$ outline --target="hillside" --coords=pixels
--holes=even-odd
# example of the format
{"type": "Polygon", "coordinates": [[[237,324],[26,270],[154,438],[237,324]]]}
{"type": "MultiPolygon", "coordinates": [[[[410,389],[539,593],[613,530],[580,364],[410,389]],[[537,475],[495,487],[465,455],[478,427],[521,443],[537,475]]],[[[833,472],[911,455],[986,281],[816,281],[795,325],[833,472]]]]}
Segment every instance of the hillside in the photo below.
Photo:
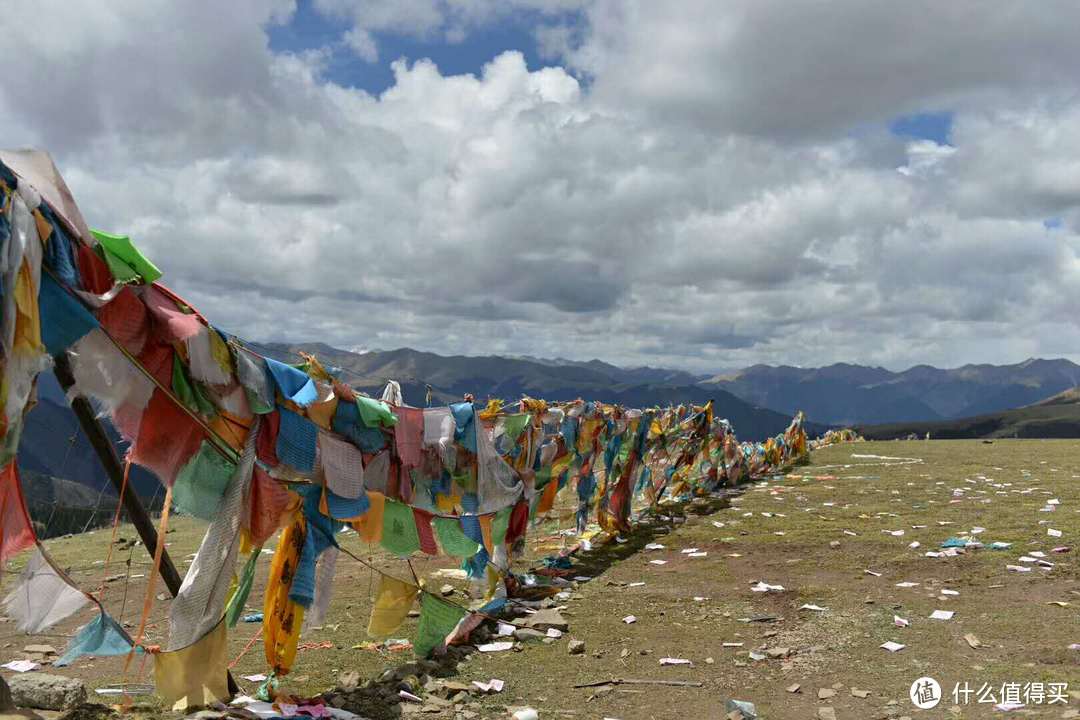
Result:
{"type": "Polygon", "coordinates": [[[817,421],[835,424],[873,424],[957,419],[998,412],[1035,403],[1080,384],[1080,366],[1063,359],[1052,360],[1032,359],[1018,364],[998,366],[983,364],[945,370],[921,364],[899,373],[879,368],[840,363],[820,368],[756,365],[735,373],[713,377],[702,384],[724,389],[749,402],[785,412],[801,409],[817,421]]]}
{"type": "Polygon", "coordinates": [[[912,434],[922,439],[929,432],[932,438],[942,439],[992,438],[1080,438],[1080,389],[1072,388],[1036,404],[1005,411],[952,420],[931,422],[913,422],[858,426],[858,431],[868,439],[890,439],[905,438],[912,434]]]}

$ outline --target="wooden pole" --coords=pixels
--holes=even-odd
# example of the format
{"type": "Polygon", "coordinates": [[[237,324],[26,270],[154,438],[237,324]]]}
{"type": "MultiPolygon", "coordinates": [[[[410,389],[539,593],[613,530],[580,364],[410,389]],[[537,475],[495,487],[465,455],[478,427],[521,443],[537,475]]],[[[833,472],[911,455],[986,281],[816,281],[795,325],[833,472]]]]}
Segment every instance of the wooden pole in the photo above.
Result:
{"type": "MultiPolygon", "coordinates": [[[[123,491],[124,468],[107,433],[95,416],[94,410],[87,398],[76,396],[70,399],[70,403],[83,431],[89,440],[118,495],[122,492],[122,503],[126,513],[139,535],[147,551],[152,555],[157,545],[158,533],[137,493],[130,487],[123,491]]],[[[178,594],[182,581],[166,549],[161,557],[160,574],[167,588],[173,597],[178,594]]],[[[54,356],[54,372],[61,387],[68,392],[75,382],[66,353],[54,356]]]]}
{"type": "MultiPolygon", "coordinates": [[[[82,429],[88,438],[117,493],[122,495],[122,505],[152,558],[158,542],[158,533],[136,492],[130,487],[124,490],[124,470],[110,438],[96,417],[92,406],[86,398],[76,395],[69,400],[82,429]]],[[[172,597],[178,596],[182,581],[166,549],[163,547],[159,572],[172,597]]],[[[60,385],[66,393],[74,386],[75,381],[66,352],[65,353],[54,356],[54,372],[60,385]]],[[[231,673],[227,673],[229,691],[234,695],[240,690],[231,673]]]]}

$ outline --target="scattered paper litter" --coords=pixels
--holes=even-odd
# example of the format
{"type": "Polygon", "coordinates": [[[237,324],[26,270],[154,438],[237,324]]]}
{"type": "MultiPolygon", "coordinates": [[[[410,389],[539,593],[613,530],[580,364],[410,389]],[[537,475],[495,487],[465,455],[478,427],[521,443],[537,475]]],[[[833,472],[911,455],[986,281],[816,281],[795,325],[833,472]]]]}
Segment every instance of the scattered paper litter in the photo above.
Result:
{"type": "Polygon", "coordinates": [[[662,666],[677,665],[693,665],[693,662],[689,659],[665,657],[660,659],[658,663],[662,666]]]}
{"type": "Polygon", "coordinates": [[[819,612],[824,612],[828,608],[819,606],[815,604],[804,604],[797,609],[802,610],[807,610],[819,612]]]}
{"type": "Polygon", "coordinates": [[[930,616],[930,619],[941,620],[951,620],[955,613],[954,611],[934,610],[930,616]]]}
{"type": "Polygon", "coordinates": [[[712,523],[713,527],[722,528],[726,525],[722,522],[718,521],[713,521],[712,523]]]}
{"type": "Polygon", "coordinates": [[[492,643],[482,644],[477,646],[477,650],[481,652],[500,652],[509,650],[513,648],[514,644],[512,641],[497,641],[492,643]]]}
{"type": "Polygon", "coordinates": [[[980,648],[982,644],[977,637],[973,633],[969,633],[964,635],[964,639],[971,648],[976,649],[980,648]]]}
{"type": "Polygon", "coordinates": [[[920,547],[921,543],[918,541],[914,541],[910,543],[908,547],[911,549],[916,549],[920,547]]]}
{"type": "Polygon", "coordinates": [[[683,554],[690,554],[698,552],[698,548],[694,547],[692,548],[686,548],[679,551],[683,554]]]}
{"type": "Polygon", "coordinates": [[[706,551],[697,552],[689,553],[687,557],[693,558],[706,557],[708,553],[706,551]]]}
{"type": "Polygon", "coordinates": [[[760,581],[751,587],[751,591],[756,592],[780,592],[784,591],[784,587],[780,585],[773,585],[760,581]]]}
{"type": "Polygon", "coordinates": [[[728,648],[740,648],[744,646],[744,642],[724,642],[721,647],[728,648]]]}
{"type": "Polygon", "coordinates": [[[9,662],[0,666],[11,671],[22,673],[32,671],[42,666],[38,663],[27,660],[19,660],[9,662]]]}
{"type": "Polygon", "coordinates": [[[894,625],[898,627],[910,627],[910,621],[901,617],[897,615],[894,615],[894,625]]]}
{"type": "Polygon", "coordinates": [[[906,646],[902,644],[891,641],[887,641],[880,646],[881,648],[886,650],[890,652],[897,652],[903,650],[906,646]]]}
{"type": "Polygon", "coordinates": [[[1014,565],[1006,565],[1006,569],[1017,572],[1030,572],[1032,568],[1022,566],[1014,565]]]}
{"type": "Polygon", "coordinates": [[[882,573],[870,570],[871,569],[866,569],[865,568],[864,573],[875,577],[881,577],[882,573]]]}
{"type": "Polygon", "coordinates": [[[559,638],[563,636],[563,631],[553,628],[549,628],[546,632],[546,636],[552,638],[559,638]]]}
{"type": "Polygon", "coordinates": [[[645,586],[646,582],[637,581],[639,582],[634,582],[628,583],[627,587],[640,587],[645,586]]]}
{"type": "Polygon", "coordinates": [[[265,681],[268,677],[264,674],[260,673],[258,674],[248,675],[242,676],[242,678],[251,682],[260,682],[265,681]]]}
{"type": "Polygon", "coordinates": [[[700,602],[708,600],[710,598],[703,596],[694,596],[693,599],[696,602],[700,602]]]}
{"type": "Polygon", "coordinates": [[[1051,528],[1047,528],[1047,535],[1051,537],[1062,537],[1062,531],[1051,528]]]}
{"type": "Polygon", "coordinates": [[[504,680],[493,678],[489,682],[476,681],[472,681],[473,685],[483,692],[488,693],[498,693],[502,691],[504,687],[504,680]]]}
{"type": "Polygon", "coordinates": [[[961,593],[955,590],[944,588],[939,591],[943,595],[953,596],[957,596],[961,593]]]}
{"type": "Polygon", "coordinates": [[[904,582],[897,583],[895,587],[905,588],[909,588],[918,586],[921,583],[908,581],[902,581],[904,582]]]}
{"type": "Polygon", "coordinates": [[[513,625],[499,621],[497,627],[497,635],[502,636],[512,636],[516,628],[513,625]]]}
{"type": "Polygon", "coordinates": [[[644,546],[644,550],[661,550],[665,548],[664,544],[656,543],[649,543],[644,546]]]}
{"type": "Polygon", "coordinates": [[[993,706],[995,710],[1007,712],[1020,709],[1024,707],[1024,703],[1014,702],[1002,702],[996,704],[993,706]]]}
{"type": "Polygon", "coordinates": [[[633,615],[628,615],[621,619],[626,624],[632,624],[636,622],[637,618],[633,615]]]}
{"type": "Polygon", "coordinates": [[[418,703],[423,702],[421,698],[414,694],[404,690],[399,690],[399,696],[403,699],[418,703]]]}
{"type": "Polygon", "coordinates": [[[649,563],[655,565],[663,565],[668,564],[666,560],[653,559],[655,560],[650,560],[649,563]]]}

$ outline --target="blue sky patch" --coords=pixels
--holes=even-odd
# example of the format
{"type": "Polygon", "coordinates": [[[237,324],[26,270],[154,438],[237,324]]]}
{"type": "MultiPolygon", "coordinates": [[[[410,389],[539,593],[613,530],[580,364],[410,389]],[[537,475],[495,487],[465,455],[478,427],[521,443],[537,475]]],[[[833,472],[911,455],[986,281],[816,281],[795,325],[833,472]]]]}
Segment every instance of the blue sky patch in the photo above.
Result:
{"type": "Polygon", "coordinates": [[[934,113],[921,113],[902,116],[890,122],[889,129],[893,134],[911,138],[931,140],[939,144],[951,144],[949,137],[953,121],[953,112],[936,112],[934,113]]]}
{"type": "Polygon", "coordinates": [[[502,18],[486,26],[470,28],[462,42],[448,43],[440,30],[425,39],[394,33],[373,33],[378,49],[378,61],[370,63],[356,55],[342,39],[351,26],[351,20],[324,15],[315,8],[310,0],[299,0],[295,14],[288,24],[268,28],[271,51],[299,53],[308,50],[327,48],[331,52],[324,75],[325,79],[346,87],[361,89],[373,94],[381,93],[393,84],[392,62],[403,57],[411,62],[426,58],[434,61],[443,75],[480,74],[484,65],[508,49],[523,53],[528,69],[533,70],[556,63],[541,60],[533,30],[540,25],[558,22],[573,24],[581,21],[574,13],[568,13],[558,17],[546,16],[534,11],[523,11],[502,18]]]}

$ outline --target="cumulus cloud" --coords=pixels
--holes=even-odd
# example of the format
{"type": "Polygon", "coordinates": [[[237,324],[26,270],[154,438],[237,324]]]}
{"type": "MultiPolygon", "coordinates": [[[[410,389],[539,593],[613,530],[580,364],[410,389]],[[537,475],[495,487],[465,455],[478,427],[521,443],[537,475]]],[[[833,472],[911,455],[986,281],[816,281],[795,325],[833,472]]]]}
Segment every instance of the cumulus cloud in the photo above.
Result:
{"type": "Polygon", "coordinates": [[[319,340],[344,347],[412,347],[444,353],[558,356],[711,370],[762,361],[813,364],[844,360],[899,367],[921,362],[1016,361],[1030,355],[1073,355],[1080,342],[1073,303],[1080,290],[1080,105],[1072,75],[1074,44],[1066,35],[1072,4],[1007,4],[1001,15],[950,5],[773,2],[691,3],[588,3],[584,26],[564,27],[557,13],[580,7],[571,0],[496,2],[316,3],[320,11],[354,18],[348,32],[375,60],[379,32],[426,36],[469,31],[523,8],[553,22],[546,35],[553,66],[529,70],[520,52],[498,54],[476,75],[449,76],[425,59],[396,60],[391,87],[376,96],[326,80],[327,49],[272,52],[267,30],[292,18],[293,4],[125,2],[39,3],[20,0],[0,17],[12,81],[0,84],[0,130],[4,144],[51,149],[91,225],[130,234],[166,272],[166,281],[222,327],[253,339],[319,340]],[[900,114],[942,108],[955,112],[949,145],[895,138],[882,123],[900,114]]]}

